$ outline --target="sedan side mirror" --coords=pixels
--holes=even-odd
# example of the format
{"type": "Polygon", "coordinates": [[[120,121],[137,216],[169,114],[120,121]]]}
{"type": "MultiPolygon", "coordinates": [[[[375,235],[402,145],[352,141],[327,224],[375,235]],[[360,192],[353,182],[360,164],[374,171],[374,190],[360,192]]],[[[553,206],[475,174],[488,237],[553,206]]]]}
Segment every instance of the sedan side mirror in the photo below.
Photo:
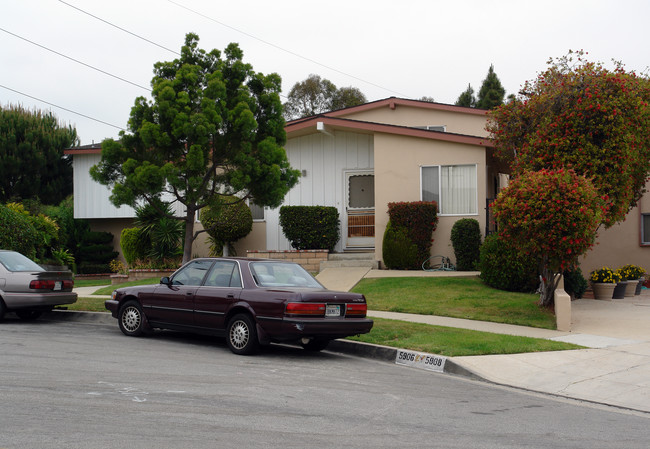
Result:
{"type": "Polygon", "coordinates": [[[167,286],[171,285],[170,278],[166,276],[165,276],[161,278],[160,283],[160,284],[169,285],[167,286]]]}

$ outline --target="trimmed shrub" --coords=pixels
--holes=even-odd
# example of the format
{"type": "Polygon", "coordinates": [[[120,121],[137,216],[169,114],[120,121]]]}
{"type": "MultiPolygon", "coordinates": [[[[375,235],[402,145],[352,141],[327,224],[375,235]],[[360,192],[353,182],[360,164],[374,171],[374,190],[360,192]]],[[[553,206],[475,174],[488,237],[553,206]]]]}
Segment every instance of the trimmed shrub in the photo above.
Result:
{"type": "Polygon", "coordinates": [[[538,268],[534,259],[522,255],[506,241],[495,234],[486,237],[480,249],[480,259],[479,266],[481,273],[480,277],[487,285],[502,290],[520,292],[534,292],[539,285],[538,268]]]}
{"type": "Polygon", "coordinates": [[[33,259],[36,257],[36,249],[34,243],[38,241],[39,235],[27,218],[21,214],[14,211],[5,206],[0,204],[0,229],[3,229],[0,233],[0,248],[17,251],[26,256],[33,259]]]}
{"type": "Polygon", "coordinates": [[[317,206],[282,206],[280,209],[280,223],[284,235],[290,242],[293,248],[300,250],[323,249],[333,250],[340,237],[339,216],[338,211],[335,207],[317,206]]]}
{"type": "Polygon", "coordinates": [[[405,229],[410,240],[417,246],[417,258],[419,262],[414,269],[420,269],[422,263],[430,257],[430,251],[433,240],[432,235],[436,228],[438,223],[437,206],[436,202],[428,202],[421,201],[417,202],[400,202],[388,203],[388,208],[389,220],[395,228],[400,228],[405,229]]]}
{"type": "Polygon", "coordinates": [[[576,266],[576,267],[567,270],[563,272],[564,280],[564,290],[574,299],[579,299],[583,297],[585,291],[587,290],[588,284],[587,280],[584,277],[580,268],[576,266]]]}
{"type": "Polygon", "coordinates": [[[382,254],[383,262],[388,269],[402,270],[415,269],[419,269],[420,265],[418,257],[418,248],[408,235],[408,232],[404,228],[394,227],[389,220],[383,238],[382,254]]]}
{"type": "Polygon", "coordinates": [[[114,250],[112,245],[113,235],[108,232],[94,232],[92,231],[85,234],[79,252],[79,259],[77,259],[78,267],[78,272],[84,274],[107,273],[111,272],[110,265],[110,261],[116,258],[120,254],[114,250]]]}
{"type": "MultiPolygon", "coordinates": [[[[202,209],[200,215],[200,220],[203,226],[210,237],[211,243],[211,253],[214,255],[220,255],[223,250],[223,246],[227,244],[231,247],[231,243],[243,238],[251,232],[253,223],[251,210],[247,204],[242,200],[234,196],[221,197],[218,204],[211,207],[207,206],[202,209]]],[[[234,255],[234,252],[229,251],[229,255],[234,255]]]]}
{"type": "Polygon", "coordinates": [[[121,231],[120,242],[120,246],[122,250],[122,253],[128,265],[133,265],[136,261],[145,259],[148,250],[150,246],[150,241],[143,234],[141,229],[137,227],[125,228],[121,231]]]}
{"type": "Polygon", "coordinates": [[[459,271],[468,271],[477,270],[479,263],[480,255],[481,237],[480,226],[477,220],[468,218],[464,218],[455,222],[451,231],[451,240],[453,247],[456,260],[456,269],[459,271]]]}

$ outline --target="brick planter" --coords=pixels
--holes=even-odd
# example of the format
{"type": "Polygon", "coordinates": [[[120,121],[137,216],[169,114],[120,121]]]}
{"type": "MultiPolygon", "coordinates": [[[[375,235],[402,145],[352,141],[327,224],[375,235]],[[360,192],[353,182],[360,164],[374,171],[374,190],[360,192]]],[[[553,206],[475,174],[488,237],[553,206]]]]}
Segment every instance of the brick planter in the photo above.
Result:
{"type": "Polygon", "coordinates": [[[252,258],[266,259],[283,260],[294,262],[299,264],[308,271],[312,273],[318,273],[320,270],[320,262],[328,259],[329,250],[295,250],[289,251],[269,250],[267,251],[247,251],[247,257],[252,258]]]}

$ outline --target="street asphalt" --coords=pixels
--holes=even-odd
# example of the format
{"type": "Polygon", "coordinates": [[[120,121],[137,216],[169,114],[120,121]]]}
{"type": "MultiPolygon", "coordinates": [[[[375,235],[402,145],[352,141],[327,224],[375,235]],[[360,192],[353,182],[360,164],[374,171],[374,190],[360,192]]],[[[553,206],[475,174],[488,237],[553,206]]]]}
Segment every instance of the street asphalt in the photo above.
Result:
{"type": "MultiPolygon", "coordinates": [[[[373,311],[368,311],[370,316],[497,333],[550,339],[578,344],[587,348],[580,350],[445,358],[444,373],[466,376],[506,386],[650,413],[650,290],[643,289],[641,295],[608,301],[581,299],[572,302],[572,324],[570,332],[565,332],[495,323],[441,317],[373,311]]],[[[451,275],[447,273],[413,272],[341,268],[329,268],[316,277],[327,287],[336,290],[348,290],[363,277],[413,276],[417,273],[422,276],[451,275]]],[[[343,340],[337,340],[328,347],[329,351],[376,359],[388,362],[397,362],[398,349],[343,340]]],[[[53,311],[45,319],[72,320],[117,325],[116,320],[107,313],[94,312],[53,311]]],[[[81,296],[90,295],[97,287],[74,289],[81,296]]]]}

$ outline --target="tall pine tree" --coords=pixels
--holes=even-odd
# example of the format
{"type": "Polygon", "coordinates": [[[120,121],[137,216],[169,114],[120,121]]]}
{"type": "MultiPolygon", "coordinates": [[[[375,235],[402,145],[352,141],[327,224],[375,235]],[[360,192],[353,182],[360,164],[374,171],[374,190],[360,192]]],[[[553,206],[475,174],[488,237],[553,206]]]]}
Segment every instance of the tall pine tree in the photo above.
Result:
{"type": "Polygon", "coordinates": [[[474,94],[474,90],[471,86],[471,84],[468,84],[468,88],[460,95],[454,105],[460,106],[469,107],[476,107],[476,98],[474,94]]]}
{"type": "Polygon", "coordinates": [[[478,94],[478,100],[476,104],[476,107],[484,109],[492,109],[503,104],[504,101],[505,91],[500,81],[494,71],[494,67],[492,64],[491,66],[478,94]]]}

